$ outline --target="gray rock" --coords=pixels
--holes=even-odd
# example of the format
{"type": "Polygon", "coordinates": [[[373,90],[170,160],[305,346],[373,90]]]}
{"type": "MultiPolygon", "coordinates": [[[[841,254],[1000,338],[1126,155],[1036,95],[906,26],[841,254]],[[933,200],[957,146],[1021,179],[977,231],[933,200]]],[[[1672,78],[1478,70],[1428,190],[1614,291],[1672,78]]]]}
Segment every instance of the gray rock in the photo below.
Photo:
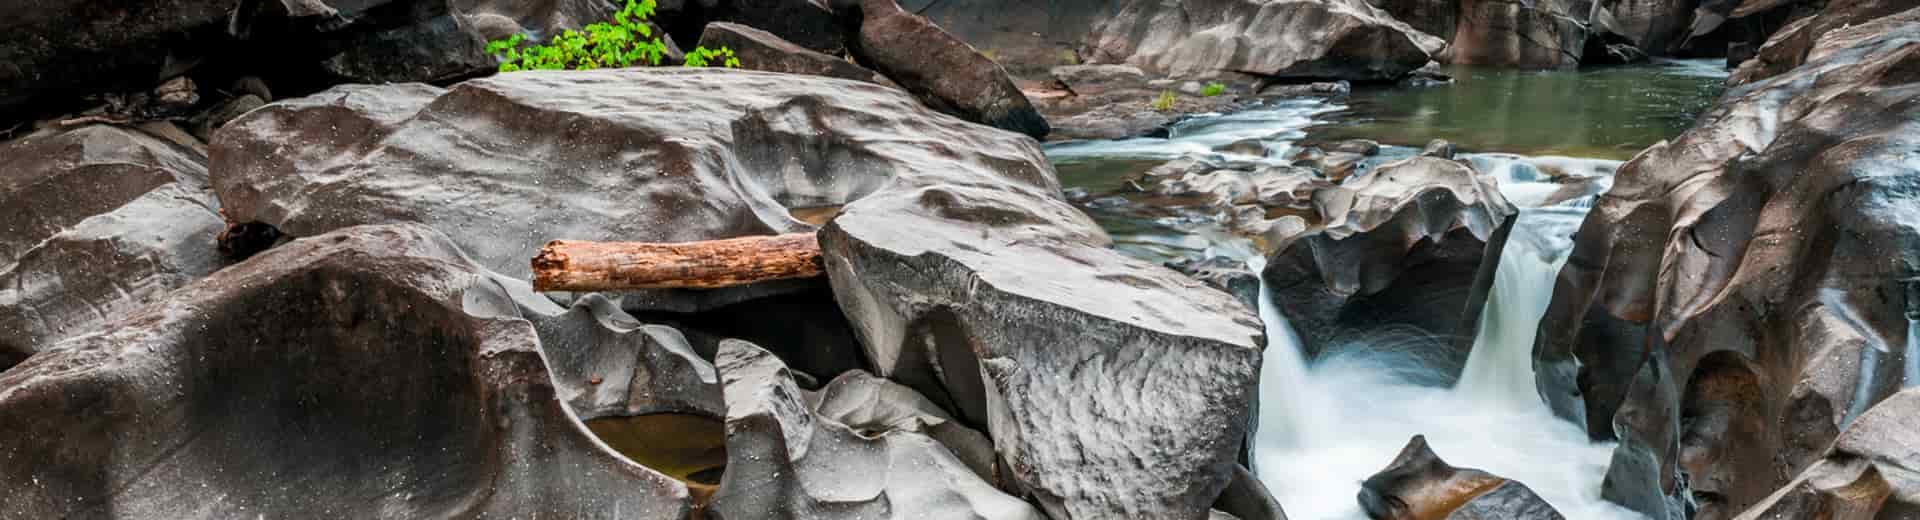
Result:
{"type": "Polygon", "coordinates": [[[0,489],[0,511],[35,518],[106,516],[177,518],[328,515],[361,518],[589,516],[636,515],[649,518],[691,518],[692,504],[686,485],[608,451],[569,413],[546,366],[534,326],[521,318],[505,316],[517,308],[494,276],[462,257],[453,241],[420,226],[358,227],[292,242],[183,288],[93,334],[75,337],[0,375],[0,489]]]}
{"type": "Polygon", "coordinates": [[[729,48],[737,55],[742,67],[750,70],[831,77],[881,84],[890,83],[883,76],[842,59],[805,48],[782,39],[769,32],[743,25],[724,22],[717,22],[706,25],[698,44],[709,49],[729,48]]]}
{"type": "MultiPolygon", "coordinates": [[[[891,428],[902,424],[868,423],[889,428],[881,430],[857,429],[812,410],[779,358],[749,343],[730,340],[721,344],[717,362],[725,391],[728,468],[707,512],[722,519],[905,518],[997,518],[1039,520],[1043,518],[1031,505],[1007,495],[980,478],[941,443],[915,430],[891,428]]],[[[827,398],[835,411],[849,412],[844,396],[827,398]]]]}
{"type": "Polygon", "coordinates": [[[1526,1],[1519,0],[1460,0],[1458,13],[1461,21],[1446,52],[1445,61],[1456,64],[1542,69],[1576,68],[1584,54],[1589,35],[1585,22],[1585,12],[1576,12],[1573,2],[1562,0],[1526,1]]]}
{"type": "Polygon", "coordinates": [[[1410,520],[1433,519],[1460,520],[1563,520],[1562,515],[1523,484],[1476,469],[1452,467],[1433,452],[1422,435],[1415,435],[1389,465],[1363,482],[1357,499],[1369,517],[1378,520],[1410,520]]]}
{"type": "Polygon", "coordinates": [[[909,431],[923,434],[941,443],[980,477],[990,482],[998,480],[993,444],[985,435],[962,424],[943,409],[910,388],[871,375],[863,371],[850,371],[834,379],[813,396],[815,413],[824,418],[843,424],[857,432],[870,436],[889,431],[909,431]]]}
{"type": "Polygon", "coordinates": [[[886,188],[849,205],[819,233],[826,264],[839,304],[853,323],[878,374],[913,388],[973,424],[986,424],[1010,484],[1057,519],[1126,516],[1200,518],[1226,485],[1248,426],[1259,357],[1260,325],[1250,310],[1221,291],[1108,249],[1110,241],[1095,223],[1060,198],[1060,189],[1038,148],[1030,142],[1005,148],[1006,160],[979,165],[944,158],[898,174],[886,188]],[[1157,446],[1150,454],[1131,448],[1157,446]]]}
{"type": "Polygon", "coordinates": [[[0,371],[67,337],[95,331],[99,326],[219,268],[222,262],[213,247],[213,238],[223,227],[207,184],[203,157],[139,132],[107,126],[89,126],[67,131],[36,134],[0,146],[0,155],[10,159],[0,166],[0,238],[0,371]]]}
{"type": "Polygon", "coordinates": [[[926,19],[905,11],[893,0],[861,0],[856,11],[859,17],[859,35],[849,43],[849,53],[863,65],[880,72],[931,106],[969,121],[1021,133],[1039,139],[1050,133],[1050,126],[1000,66],[926,19]]]}

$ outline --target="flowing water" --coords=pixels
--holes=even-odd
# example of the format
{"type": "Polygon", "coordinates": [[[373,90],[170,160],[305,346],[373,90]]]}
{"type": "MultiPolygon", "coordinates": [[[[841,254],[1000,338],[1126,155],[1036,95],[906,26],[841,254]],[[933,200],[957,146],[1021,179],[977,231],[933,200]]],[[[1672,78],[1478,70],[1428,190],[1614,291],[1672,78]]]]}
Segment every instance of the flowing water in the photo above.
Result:
{"type": "Polygon", "coordinates": [[[1357,92],[1346,101],[1288,100],[1233,114],[1196,116],[1170,128],[1169,137],[1052,144],[1047,149],[1073,199],[1112,234],[1119,250],[1154,261],[1228,257],[1258,272],[1264,265],[1260,244],[1235,234],[1210,210],[1156,197],[1128,184],[1146,169],[1187,154],[1280,164],[1299,141],[1368,138],[1385,144],[1375,163],[1411,156],[1429,139],[1444,138],[1471,152],[1459,156],[1500,181],[1502,193],[1523,210],[1501,258],[1466,366],[1433,358],[1443,348],[1422,334],[1378,334],[1339,342],[1308,360],[1293,330],[1263,287],[1257,304],[1269,341],[1263,363],[1254,469],[1294,520],[1365,518],[1355,499],[1361,480],[1384,468],[1414,434],[1425,434],[1435,452],[1454,466],[1478,468],[1525,483],[1572,520],[1640,518],[1598,497],[1612,445],[1589,442],[1582,428],[1552,416],[1534,390],[1531,351],[1535,330],[1592,194],[1605,189],[1618,162],[1645,146],[1679,133],[1718,93],[1723,72],[1701,62],[1672,62],[1583,72],[1463,71],[1453,86],[1357,92]],[[1595,177],[1587,197],[1547,206],[1560,185],[1552,176],[1595,177]],[[1270,154],[1238,157],[1215,148],[1244,139],[1260,139],[1270,154]]]}

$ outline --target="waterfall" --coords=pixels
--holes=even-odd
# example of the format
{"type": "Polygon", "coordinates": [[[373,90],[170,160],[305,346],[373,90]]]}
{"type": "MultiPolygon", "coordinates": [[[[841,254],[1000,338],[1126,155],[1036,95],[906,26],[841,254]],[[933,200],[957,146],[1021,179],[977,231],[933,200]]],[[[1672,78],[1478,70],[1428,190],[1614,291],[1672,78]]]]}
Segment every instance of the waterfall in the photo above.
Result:
{"type": "Polygon", "coordinates": [[[1920,280],[1905,280],[1904,284],[1907,297],[1905,314],[1908,324],[1904,354],[1905,359],[1902,389],[1920,386],[1920,280]]]}
{"type": "Polygon", "coordinates": [[[1571,250],[1571,235],[1585,211],[1579,208],[1541,208],[1524,210],[1517,218],[1502,255],[1498,260],[1495,277],[1480,316],[1477,335],[1467,362],[1455,389],[1469,400],[1510,407],[1539,406],[1532,364],[1532,350],[1538,325],[1550,301],[1556,276],[1571,250]]]}
{"type": "Polygon", "coordinates": [[[1261,407],[1258,428],[1260,440],[1276,447],[1295,448],[1311,445],[1316,427],[1324,424],[1311,409],[1316,403],[1316,387],[1311,384],[1300,339],[1273,302],[1262,274],[1266,263],[1264,256],[1253,254],[1247,261],[1248,268],[1260,281],[1257,303],[1268,341],[1263,356],[1259,401],[1261,407]]]}

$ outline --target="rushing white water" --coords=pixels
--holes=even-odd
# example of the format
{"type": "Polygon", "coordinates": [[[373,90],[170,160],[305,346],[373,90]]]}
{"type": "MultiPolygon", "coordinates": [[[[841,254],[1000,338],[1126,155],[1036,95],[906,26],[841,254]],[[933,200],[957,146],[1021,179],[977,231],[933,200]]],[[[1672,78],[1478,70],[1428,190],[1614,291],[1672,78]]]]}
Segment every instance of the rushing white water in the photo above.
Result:
{"type": "Polygon", "coordinates": [[[1525,409],[1539,406],[1540,399],[1535,388],[1532,351],[1538,324],[1549,304],[1555,277],[1571,250],[1571,238],[1585,211],[1575,208],[1540,208],[1522,210],[1496,267],[1496,274],[1483,311],[1473,349],[1455,389],[1463,398],[1486,405],[1525,409]]]}
{"type": "Polygon", "coordinates": [[[1335,348],[1309,366],[1303,359],[1293,332],[1262,291],[1261,314],[1268,327],[1269,346],[1264,359],[1259,432],[1255,452],[1256,471],[1294,520],[1365,519],[1354,497],[1361,481],[1386,466],[1413,434],[1425,434],[1436,453],[1455,466],[1478,468],[1525,483],[1571,520],[1635,519],[1641,516],[1599,498],[1612,444],[1589,442],[1583,429],[1553,416],[1535,394],[1530,355],[1536,327],[1551,291],[1553,276],[1571,248],[1570,238],[1584,210],[1571,205],[1523,211],[1503,255],[1482,317],[1480,333],[1459,383],[1452,389],[1415,383],[1433,379],[1434,364],[1410,354],[1440,345],[1386,345],[1377,340],[1335,348]]]}
{"type": "Polygon", "coordinates": [[[1046,152],[1051,160],[1059,162],[1088,158],[1111,159],[1119,158],[1172,159],[1189,153],[1207,155],[1231,155],[1215,151],[1216,147],[1247,139],[1263,140],[1270,151],[1267,157],[1236,157],[1245,160],[1267,160],[1279,164],[1284,163],[1292,143],[1306,136],[1305,129],[1322,122],[1316,116],[1344,109],[1343,106],[1316,99],[1294,99],[1274,102],[1266,106],[1225,115],[1200,115],[1170,126],[1167,137],[1142,137],[1116,140],[1078,141],[1048,145],[1046,152]]]}

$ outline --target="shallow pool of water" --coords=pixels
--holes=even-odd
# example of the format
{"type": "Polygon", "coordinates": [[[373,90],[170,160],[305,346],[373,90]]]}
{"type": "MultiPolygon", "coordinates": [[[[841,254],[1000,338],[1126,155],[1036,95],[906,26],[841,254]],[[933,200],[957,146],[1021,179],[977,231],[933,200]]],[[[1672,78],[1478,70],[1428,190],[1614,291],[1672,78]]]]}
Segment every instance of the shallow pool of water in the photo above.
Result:
{"type": "Polygon", "coordinates": [[[1419,146],[1433,139],[1447,139],[1465,150],[1618,159],[1625,160],[1648,146],[1681,132],[1723,92],[1726,73],[1719,60],[1675,60],[1656,63],[1572,71],[1523,71],[1506,69],[1456,68],[1449,71],[1456,79],[1452,85],[1421,88],[1359,89],[1347,100],[1347,109],[1331,119],[1339,124],[1317,127],[1313,135],[1330,139],[1365,138],[1392,144],[1419,146]]]}

